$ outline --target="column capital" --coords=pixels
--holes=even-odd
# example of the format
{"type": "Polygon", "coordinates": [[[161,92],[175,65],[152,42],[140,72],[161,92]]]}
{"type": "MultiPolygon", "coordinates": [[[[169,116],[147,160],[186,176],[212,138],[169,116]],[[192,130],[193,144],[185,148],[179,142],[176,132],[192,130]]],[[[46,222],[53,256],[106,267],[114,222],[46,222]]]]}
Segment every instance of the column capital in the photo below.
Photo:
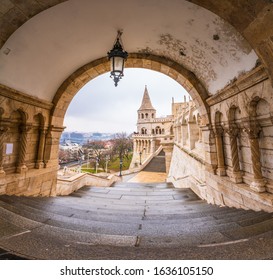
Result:
{"type": "Polygon", "coordinates": [[[39,132],[43,134],[46,134],[47,130],[46,128],[39,128],[39,132]]]}
{"type": "Polygon", "coordinates": [[[30,124],[23,124],[19,125],[19,131],[22,133],[30,131],[32,129],[32,125],[30,124]]]}
{"type": "Polygon", "coordinates": [[[5,133],[9,131],[9,127],[2,125],[0,125],[0,135],[4,135],[5,133]]]}
{"type": "Polygon", "coordinates": [[[243,125],[243,131],[247,133],[249,137],[249,139],[256,139],[258,138],[261,131],[262,130],[261,127],[257,121],[250,121],[248,122],[244,122],[243,125]]]}
{"type": "Polygon", "coordinates": [[[231,124],[229,125],[225,127],[224,126],[224,130],[229,136],[234,137],[238,136],[239,132],[239,129],[237,125],[235,124],[231,124]]]}
{"type": "Polygon", "coordinates": [[[216,125],[213,130],[216,137],[217,136],[222,136],[224,132],[224,130],[222,126],[220,125],[216,125]]]}

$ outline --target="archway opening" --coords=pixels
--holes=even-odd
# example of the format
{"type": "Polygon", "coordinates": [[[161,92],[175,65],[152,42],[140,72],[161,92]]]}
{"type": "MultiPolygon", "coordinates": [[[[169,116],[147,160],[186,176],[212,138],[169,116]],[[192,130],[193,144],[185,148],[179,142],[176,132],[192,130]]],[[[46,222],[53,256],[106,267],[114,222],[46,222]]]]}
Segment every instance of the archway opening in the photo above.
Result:
{"type": "MultiPolygon", "coordinates": [[[[143,117],[144,124],[139,130],[140,134],[149,135],[154,134],[149,127],[152,122],[156,122],[160,118],[160,129],[155,125],[154,131],[161,137],[174,133],[164,126],[163,120],[172,116],[174,108],[174,103],[189,102],[190,97],[186,90],[178,83],[173,79],[164,74],[152,70],[137,68],[127,68],[124,78],[116,89],[111,79],[109,79],[109,73],[102,74],[86,84],[74,97],[67,110],[64,120],[65,129],[60,140],[60,148],[59,159],[63,166],[70,161],[80,165],[82,162],[77,162],[80,156],[75,150],[82,150],[83,152],[85,161],[92,158],[93,164],[85,164],[89,166],[95,166],[96,157],[93,152],[90,152],[90,146],[100,142],[101,149],[105,147],[109,148],[111,141],[117,134],[126,133],[128,136],[138,132],[138,128],[135,124],[143,117]],[[153,105],[157,112],[157,117],[155,112],[151,113],[146,111],[141,113],[137,113],[141,103],[144,87],[147,87],[153,105]],[[89,157],[86,148],[89,142],[89,157]],[[70,149],[74,151],[68,156],[70,149]]],[[[106,163],[101,157],[98,165],[106,163]]],[[[102,169],[103,166],[98,166],[102,169]]]]}

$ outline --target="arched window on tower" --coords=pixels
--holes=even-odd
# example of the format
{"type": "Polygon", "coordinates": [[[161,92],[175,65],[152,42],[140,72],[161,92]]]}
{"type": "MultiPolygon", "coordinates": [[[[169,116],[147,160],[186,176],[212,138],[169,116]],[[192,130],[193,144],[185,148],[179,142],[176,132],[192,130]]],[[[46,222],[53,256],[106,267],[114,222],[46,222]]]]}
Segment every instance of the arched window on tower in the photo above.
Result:
{"type": "Polygon", "coordinates": [[[158,125],[155,130],[156,134],[161,134],[161,129],[158,125]]]}
{"type": "Polygon", "coordinates": [[[147,134],[147,129],[146,128],[142,128],[141,130],[141,134],[147,134]]]}
{"type": "Polygon", "coordinates": [[[148,113],[146,113],[145,116],[146,120],[148,117],[148,113]]]}
{"type": "Polygon", "coordinates": [[[144,114],[142,112],[141,117],[143,120],[144,118],[144,114]]]}
{"type": "Polygon", "coordinates": [[[170,134],[173,135],[174,134],[173,127],[172,125],[170,129],[170,134]]]}

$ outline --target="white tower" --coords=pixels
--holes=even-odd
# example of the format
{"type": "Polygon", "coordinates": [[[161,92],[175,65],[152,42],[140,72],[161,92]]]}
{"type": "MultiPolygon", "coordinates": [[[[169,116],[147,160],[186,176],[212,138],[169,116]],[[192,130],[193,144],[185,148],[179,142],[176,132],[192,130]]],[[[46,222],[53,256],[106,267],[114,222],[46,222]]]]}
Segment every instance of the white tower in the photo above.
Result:
{"type": "Polygon", "coordinates": [[[137,112],[138,112],[137,131],[140,134],[152,134],[152,126],[151,126],[153,121],[156,117],[156,111],[152,105],[147,88],[147,86],[145,86],[145,88],[141,105],[137,112]]]}

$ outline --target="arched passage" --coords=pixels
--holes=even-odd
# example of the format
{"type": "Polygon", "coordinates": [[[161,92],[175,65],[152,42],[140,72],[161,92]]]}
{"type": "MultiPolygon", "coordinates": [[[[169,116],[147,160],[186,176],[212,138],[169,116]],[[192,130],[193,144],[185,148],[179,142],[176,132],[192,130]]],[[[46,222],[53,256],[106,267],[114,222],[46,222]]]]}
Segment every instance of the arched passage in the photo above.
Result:
{"type": "MultiPolygon", "coordinates": [[[[43,5],[34,0],[23,4],[22,1],[4,1],[10,5],[1,6],[1,25],[0,43],[3,47],[0,54],[1,65],[0,74],[1,105],[5,111],[1,118],[1,127],[13,121],[7,116],[8,112],[22,107],[29,114],[28,125],[39,110],[43,112],[46,119],[45,123],[46,135],[43,160],[45,168],[25,173],[15,182],[13,176],[6,176],[2,193],[14,193],[14,185],[41,185],[42,194],[49,194],[56,184],[55,178],[58,167],[56,153],[58,149],[58,140],[63,128],[63,120],[66,110],[72,99],[80,88],[94,77],[109,71],[109,66],[105,55],[109,49],[117,27],[126,28],[126,50],[131,53],[126,66],[144,68],[159,71],[173,78],[191,94],[202,119],[202,138],[206,145],[204,149],[204,159],[198,161],[202,164],[201,169],[216,160],[214,137],[210,125],[210,112],[217,110],[224,113],[228,104],[239,104],[242,111],[240,118],[247,117],[248,113],[245,109],[245,103],[253,97],[253,92],[270,103],[268,108],[272,108],[272,84],[273,55],[272,26],[273,15],[272,11],[273,5],[271,0],[251,1],[230,0],[224,1],[208,0],[205,4],[203,0],[183,1],[133,1],[119,0],[115,2],[82,0],[76,1],[44,1],[43,5]],[[107,15],[116,11],[120,11],[119,17],[113,18],[107,15]],[[68,28],[65,20],[69,19],[70,28],[68,28]],[[109,5],[106,11],[105,2],[109,5]]],[[[209,173],[197,174],[201,182],[207,182],[208,186],[216,186],[213,168],[209,173]]],[[[16,132],[11,137],[5,132],[4,141],[16,142],[16,132]]],[[[273,182],[271,178],[266,188],[267,192],[273,192],[273,182]]],[[[265,118],[266,130],[271,130],[272,120],[265,118]]],[[[264,150],[272,150],[272,143],[268,137],[264,150]]],[[[272,162],[267,170],[263,174],[271,172],[272,162]]],[[[222,194],[218,196],[219,203],[223,203],[222,194]]],[[[231,192],[238,187],[231,185],[231,192]]],[[[249,178],[245,178],[245,183],[249,184],[249,178]]],[[[24,139],[31,135],[31,129],[24,139]]],[[[1,147],[2,153],[6,147],[1,147]]],[[[250,168],[248,173],[252,175],[250,168]]]]}
{"type": "MultiPolygon", "coordinates": [[[[143,68],[157,71],[167,75],[176,81],[188,91],[201,115],[204,124],[209,124],[210,122],[209,108],[206,103],[206,98],[208,98],[208,93],[201,83],[192,72],[175,62],[165,58],[148,54],[130,54],[126,62],[126,67],[131,68],[143,68]]],[[[62,126],[65,114],[68,107],[73,98],[82,87],[88,82],[100,75],[110,71],[110,66],[107,58],[101,58],[83,66],[76,71],[65,80],[56,93],[53,102],[54,106],[52,112],[52,125],[58,126],[62,126]]]]}
{"type": "MultiPolygon", "coordinates": [[[[224,1],[210,0],[205,1],[201,0],[185,0],[185,2],[191,2],[214,13],[234,27],[249,43],[252,46],[259,57],[266,66],[272,80],[273,51],[272,29],[268,28],[272,22],[273,18],[272,7],[273,5],[271,0],[250,1],[246,4],[244,1],[228,0],[224,1]]],[[[41,3],[36,0],[34,5],[32,1],[23,3],[14,1],[6,1],[9,3],[2,6],[1,13],[3,15],[0,20],[2,31],[0,35],[0,47],[4,46],[7,41],[21,26],[34,17],[47,10],[65,4],[70,1],[64,0],[52,0],[41,3]]],[[[8,48],[3,51],[9,52],[8,48]]]]}

